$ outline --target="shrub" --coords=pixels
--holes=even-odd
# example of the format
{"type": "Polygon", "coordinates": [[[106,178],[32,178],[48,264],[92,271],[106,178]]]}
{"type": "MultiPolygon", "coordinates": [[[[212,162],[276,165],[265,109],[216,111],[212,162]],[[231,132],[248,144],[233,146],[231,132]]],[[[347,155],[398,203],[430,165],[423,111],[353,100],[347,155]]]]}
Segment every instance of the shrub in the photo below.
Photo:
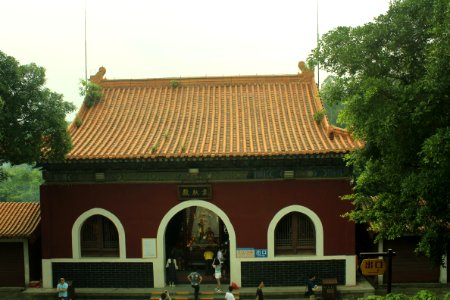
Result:
{"type": "Polygon", "coordinates": [[[80,95],[85,97],[84,102],[88,108],[89,108],[98,103],[102,97],[101,86],[89,81],[87,83],[85,80],[81,80],[80,93],[80,95]]]}
{"type": "Polygon", "coordinates": [[[82,119],[78,116],[76,116],[75,121],[75,125],[78,129],[82,124],[82,119]]]}
{"type": "Polygon", "coordinates": [[[416,295],[412,297],[412,300],[437,300],[438,298],[431,292],[427,290],[420,290],[416,295]]]}
{"type": "Polygon", "coordinates": [[[399,294],[389,293],[391,294],[387,294],[384,299],[387,300],[406,300],[410,299],[409,297],[404,294],[399,294]]]}
{"type": "Polygon", "coordinates": [[[177,88],[178,87],[180,83],[176,80],[171,80],[171,82],[170,83],[172,88],[177,88]]]}
{"type": "Polygon", "coordinates": [[[322,120],[325,116],[326,114],[325,110],[322,110],[315,112],[313,116],[314,118],[314,119],[319,126],[322,120]]]}
{"type": "MultiPolygon", "coordinates": [[[[384,296],[375,295],[371,295],[361,299],[359,300],[438,300],[438,298],[431,292],[427,290],[421,290],[415,295],[411,297],[408,296],[404,294],[399,294],[391,293],[384,296]]],[[[447,293],[444,299],[445,300],[450,300],[450,293],[447,293]]]]}

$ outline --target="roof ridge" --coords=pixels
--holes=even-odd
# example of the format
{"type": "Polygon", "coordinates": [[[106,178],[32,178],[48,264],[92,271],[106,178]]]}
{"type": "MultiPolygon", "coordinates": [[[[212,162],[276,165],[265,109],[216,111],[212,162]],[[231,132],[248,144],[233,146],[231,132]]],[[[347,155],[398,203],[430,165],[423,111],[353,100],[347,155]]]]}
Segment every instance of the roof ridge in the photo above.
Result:
{"type": "Polygon", "coordinates": [[[282,81],[295,80],[305,81],[314,80],[314,71],[307,68],[305,62],[299,61],[298,66],[301,72],[294,74],[282,74],[242,75],[202,76],[166,77],[154,78],[124,79],[108,79],[104,76],[106,73],[106,68],[102,66],[95,75],[91,76],[89,80],[94,83],[103,86],[119,86],[123,85],[128,86],[139,86],[143,84],[156,83],[171,85],[175,82],[183,84],[206,84],[221,83],[227,85],[252,82],[256,83],[260,82],[264,82],[268,79],[278,79],[282,81]]]}

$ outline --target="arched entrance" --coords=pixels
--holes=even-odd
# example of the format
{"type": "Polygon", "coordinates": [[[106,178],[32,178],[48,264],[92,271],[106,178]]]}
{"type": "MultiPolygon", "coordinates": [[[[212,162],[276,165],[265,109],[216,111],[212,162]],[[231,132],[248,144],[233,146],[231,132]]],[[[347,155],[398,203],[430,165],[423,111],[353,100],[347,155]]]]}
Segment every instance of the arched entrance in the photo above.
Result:
{"type": "MultiPolygon", "coordinates": [[[[218,246],[228,238],[229,275],[227,279],[238,273],[236,267],[233,263],[233,258],[236,254],[236,240],[234,228],[226,214],[218,207],[210,202],[199,200],[191,200],[182,202],[168,211],[161,221],[157,235],[157,248],[158,258],[154,265],[155,274],[165,274],[165,261],[174,246],[182,246],[184,251],[185,259],[183,268],[187,271],[198,269],[204,274],[203,250],[209,246],[216,251],[218,246]],[[209,226],[214,235],[214,240],[208,229],[209,226]],[[228,234],[227,238],[224,231],[225,227],[228,234]],[[217,225],[217,229],[212,228],[217,225]]],[[[155,287],[163,287],[165,284],[165,276],[155,277],[155,287]]]]}
{"type": "Polygon", "coordinates": [[[220,249],[226,259],[222,269],[223,273],[223,280],[226,280],[229,272],[228,256],[229,250],[229,240],[227,228],[221,219],[212,211],[206,208],[199,206],[192,206],[180,211],[170,220],[167,226],[165,234],[165,248],[166,258],[175,258],[178,266],[177,279],[178,282],[184,282],[187,275],[193,271],[199,272],[203,277],[203,283],[215,283],[213,276],[212,259],[220,249]],[[211,260],[205,261],[205,253],[210,258],[211,260]]]}

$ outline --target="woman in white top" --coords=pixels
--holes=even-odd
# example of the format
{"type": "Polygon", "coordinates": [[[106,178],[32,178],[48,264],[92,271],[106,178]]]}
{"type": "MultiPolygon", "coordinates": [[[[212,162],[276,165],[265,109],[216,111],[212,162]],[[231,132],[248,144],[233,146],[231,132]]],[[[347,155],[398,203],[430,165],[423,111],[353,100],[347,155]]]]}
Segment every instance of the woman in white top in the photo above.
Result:
{"type": "Polygon", "coordinates": [[[217,284],[216,285],[215,291],[218,292],[222,292],[221,287],[221,282],[222,266],[220,261],[219,261],[216,256],[213,261],[212,266],[214,269],[214,276],[216,279],[217,284]]]}

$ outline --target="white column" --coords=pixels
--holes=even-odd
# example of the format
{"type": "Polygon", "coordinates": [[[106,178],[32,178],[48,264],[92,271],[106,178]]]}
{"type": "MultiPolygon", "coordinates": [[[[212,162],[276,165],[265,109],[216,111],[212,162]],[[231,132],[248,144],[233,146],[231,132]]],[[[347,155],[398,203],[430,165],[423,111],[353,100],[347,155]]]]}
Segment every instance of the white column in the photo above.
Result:
{"type": "Polygon", "coordinates": [[[356,285],[356,255],[354,256],[347,256],[345,260],[346,262],[346,280],[345,285],[348,286],[352,286],[356,285]]]}
{"type": "Polygon", "coordinates": [[[45,288],[53,288],[52,284],[53,280],[52,275],[52,264],[51,260],[47,259],[42,259],[42,287],[45,288]]]}
{"type": "MultiPolygon", "coordinates": [[[[232,265],[230,265],[230,274],[228,274],[229,278],[228,279],[229,282],[225,283],[228,285],[228,283],[234,282],[240,286],[242,286],[241,277],[241,263],[242,263],[240,259],[235,258],[233,261],[232,265]]],[[[230,264],[231,262],[231,258],[229,262],[230,264]]],[[[236,254],[234,254],[235,256],[233,257],[236,257],[236,254]]]]}
{"type": "MultiPolygon", "coordinates": [[[[154,287],[157,288],[164,288],[165,286],[165,268],[164,259],[161,255],[155,260],[153,262],[153,269],[154,283],[154,287]],[[160,271],[163,270],[163,272],[160,271]]],[[[164,251],[161,249],[157,249],[162,251],[164,251]]]]}

